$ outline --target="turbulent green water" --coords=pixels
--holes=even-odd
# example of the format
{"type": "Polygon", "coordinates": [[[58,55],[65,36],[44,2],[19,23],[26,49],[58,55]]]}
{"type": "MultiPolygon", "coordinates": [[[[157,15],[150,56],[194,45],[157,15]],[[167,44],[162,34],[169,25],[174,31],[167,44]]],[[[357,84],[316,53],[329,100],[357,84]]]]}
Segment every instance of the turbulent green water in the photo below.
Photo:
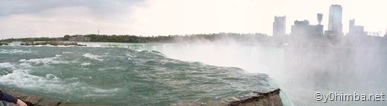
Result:
{"type": "MultiPolygon", "coordinates": [[[[12,88],[39,95],[46,97],[55,98],[70,102],[80,102],[115,105],[166,105],[170,103],[189,101],[206,101],[236,96],[249,95],[256,89],[273,87],[270,82],[271,79],[265,74],[250,74],[240,68],[232,67],[222,67],[209,65],[199,62],[183,61],[166,57],[163,53],[144,48],[151,48],[155,46],[147,46],[129,45],[131,48],[123,48],[108,44],[101,47],[96,46],[92,47],[65,47],[43,46],[0,46],[0,85],[4,88],[12,88]]],[[[164,47],[160,43],[158,47],[164,47]]]]}

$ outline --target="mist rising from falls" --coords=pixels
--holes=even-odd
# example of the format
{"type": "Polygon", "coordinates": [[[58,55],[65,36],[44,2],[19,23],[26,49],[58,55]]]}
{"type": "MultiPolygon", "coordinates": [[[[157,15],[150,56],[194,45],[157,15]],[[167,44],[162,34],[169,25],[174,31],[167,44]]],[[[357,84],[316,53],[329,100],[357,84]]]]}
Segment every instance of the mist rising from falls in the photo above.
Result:
{"type": "MultiPolygon", "coordinates": [[[[165,44],[153,44],[153,46],[138,44],[131,44],[129,47],[127,44],[117,45],[120,47],[126,47],[139,50],[153,50],[160,51],[168,57],[181,60],[197,62],[219,66],[234,67],[239,67],[251,74],[258,73],[265,73],[278,82],[283,88],[295,105],[328,105],[320,101],[316,101],[314,97],[314,93],[319,92],[338,92],[351,93],[355,92],[360,93],[381,93],[386,86],[384,83],[386,81],[385,74],[387,59],[387,49],[382,46],[382,43],[374,41],[370,38],[358,39],[351,39],[348,37],[342,40],[338,45],[331,45],[330,42],[326,42],[322,45],[315,45],[308,43],[301,43],[298,47],[291,44],[283,48],[267,47],[257,44],[249,44],[238,42],[228,39],[224,40],[212,41],[199,40],[194,42],[185,42],[165,44]]],[[[369,102],[331,102],[330,105],[373,105],[382,104],[386,102],[369,102]]]]}
{"type": "Polygon", "coordinates": [[[335,102],[331,102],[328,104],[316,100],[313,95],[317,92],[322,92],[327,93],[331,92],[356,93],[368,94],[384,92],[387,85],[383,82],[387,81],[386,75],[387,65],[387,49],[383,46],[386,42],[382,42],[382,38],[364,37],[359,38],[347,36],[342,38],[340,42],[336,44],[331,44],[331,42],[323,42],[320,46],[319,43],[313,44],[313,40],[308,43],[304,43],[297,46],[291,44],[282,48],[265,47],[257,44],[246,44],[242,42],[235,42],[231,40],[219,40],[214,42],[200,41],[192,43],[184,43],[176,48],[171,45],[165,45],[160,51],[173,58],[191,61],[197,61],[209,64],[223,66],[239,67],[250,73],[266,73],[280,84],[293,102],[297,105],[382,105],[386,102],[375,102],[365,101],[360,103],[355,101],[335,102]]]}
{"type": "Polygon", "coordinates": [[[362,36],[343,36],[345,37],[335,39],[336,41],[324,38],[303,38],[305,39],[294,38],[289,40],[290,44],[284,48],[285,64],[284,76],[286,80],[281,80],[280,83],[290,92],[287,92],[295,104],[304,105],[385,105],[385,102],[369,101],[341,101],[325,103],[318,101],[313,97],[316,92],[330,93],[328,92],[348,93],[375,94],[385,91],[386,84],[383,82],[387,81],[385,76],[387,68],[386,65],[387,51],[386,47],[380,46],[383,45],[382,38],[362,36]]]}
{"type": "Polygon", "coordinates": [[[261,47],[252,45],[253,46],[242,45],[222,44],[200,43],[196,43],[194,44],[172,45],[165,45],[160,51],[167,55],[168,57],[188,61],[196,61],[218,66],[233,67],[237,67],[241,68],[250,73],[268,73],[268,68],[262,60],[265,59],[270,59],[263,56],[269,54],[264,52],[271,52],[269,51],[262,52],[261,47]],[[176,45],[178,47],[172,47],[176,45]]]}

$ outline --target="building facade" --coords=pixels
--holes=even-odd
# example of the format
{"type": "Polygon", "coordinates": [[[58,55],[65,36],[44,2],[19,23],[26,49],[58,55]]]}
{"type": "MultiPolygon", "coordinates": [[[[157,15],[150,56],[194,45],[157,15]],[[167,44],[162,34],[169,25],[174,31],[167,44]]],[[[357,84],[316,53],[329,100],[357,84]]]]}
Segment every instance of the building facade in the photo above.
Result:
{"type": "Polygon", "coordinates": [[[323,25],[320,24],[316,25],[310,25],[308,20],[300,21],[296,21],[298,20],[294,21],[294,24],[291,29],[291,34],[292,36],[307,37],[322,37],[323,35],[323,25]]]}
{"type": "Polygon", "coordinates": [[[354,36],[365,35],[364,28],[364,26],[356,25],[355,24],[355,19],[353,19],[349,21],[349,30],[348,35],[354,36]]]}
{"type": "Polygon", "coordinates": [[[343,33],[342,30],[343,25],[342,24],[342,9],[341,5],[331,5],[329,9],[329,16],[328,31],[331,32],[338,34],[342,34],[343,33]]]}
{"type": "Polygon", "coordinates": [[[273,28],[273,36],[275,37],[284,36],[286,33],[286,16],[281,16],[283,17],[279,16],[278,17],[276,16],[274,17],[273,28]]]}
{"type": "Polygon", "coordinates": [[[300,21],[296,20],[295,22],[294,20],[294,25],[292,25],[291,30],[291,36],[306,36],[308,35],[309,25],[309,21],[307,20],[300,21]]]}

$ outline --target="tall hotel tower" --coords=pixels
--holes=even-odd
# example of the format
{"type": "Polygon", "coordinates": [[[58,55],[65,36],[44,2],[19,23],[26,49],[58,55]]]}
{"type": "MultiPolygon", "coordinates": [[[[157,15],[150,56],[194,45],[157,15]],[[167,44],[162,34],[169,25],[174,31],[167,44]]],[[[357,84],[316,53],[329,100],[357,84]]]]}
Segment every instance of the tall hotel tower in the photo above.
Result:
{"type": "Polygon", "coordinates": [[[275,16],[273,24],[273,36],[275,37],[284,36],[286,32],[286,16],[281,16],[283,17],[279,16],[275,16]]]}
{"type": "Polygon", "coordinates": [[[343,33],[342,30],[342,7],[339,5],[331,5],[329,9],[329,18],[328,31],[330,31],[334,33],[339,34],[343,33]]]}

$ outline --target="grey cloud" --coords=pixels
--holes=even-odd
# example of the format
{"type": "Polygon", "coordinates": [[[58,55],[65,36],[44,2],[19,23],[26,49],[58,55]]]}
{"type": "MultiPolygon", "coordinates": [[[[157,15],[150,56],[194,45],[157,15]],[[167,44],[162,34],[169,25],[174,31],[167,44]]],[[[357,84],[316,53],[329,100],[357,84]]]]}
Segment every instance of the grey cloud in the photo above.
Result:
{"type": "Polygon", "coordinates": [[[51,9],[65,7],[84,7],[92,9],[94,11],[103,13],[108,14],[113,13],[120,12],[124,11],[125,6],[127,6],[134,5],[143,1],[144,0],[0,0],[0,16],[4,16],[16,14],[33,13],[39,12],[51,9]]]}

